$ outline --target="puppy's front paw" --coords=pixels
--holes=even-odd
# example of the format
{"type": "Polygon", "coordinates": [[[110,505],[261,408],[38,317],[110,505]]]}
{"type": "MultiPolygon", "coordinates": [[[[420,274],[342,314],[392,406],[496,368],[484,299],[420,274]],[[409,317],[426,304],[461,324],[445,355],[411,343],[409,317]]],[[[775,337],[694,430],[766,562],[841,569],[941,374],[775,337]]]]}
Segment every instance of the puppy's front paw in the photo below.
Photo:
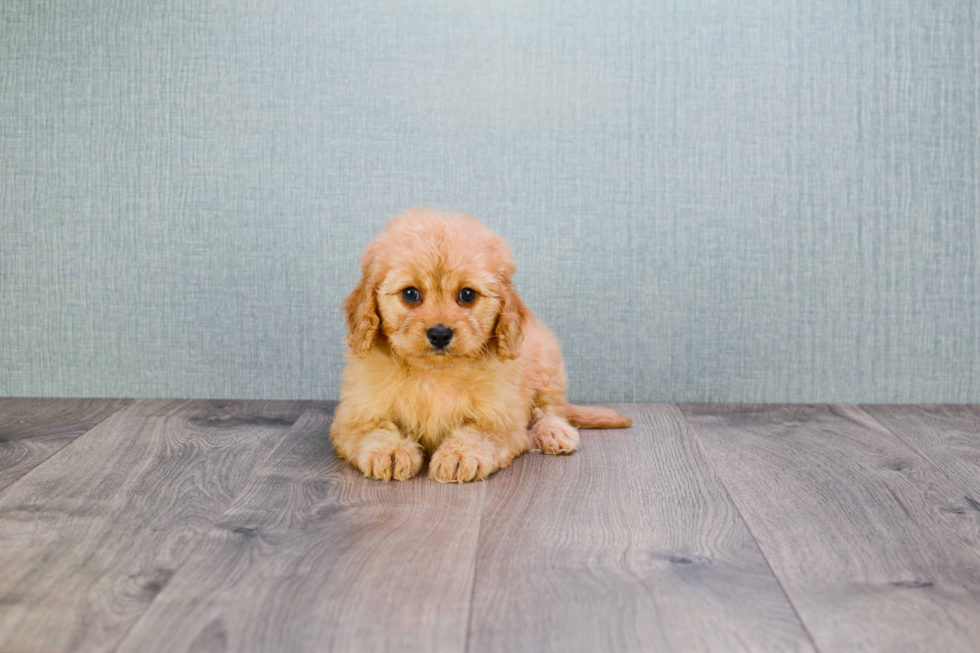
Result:
{"type": "Polygon", "coordinates": [[[422,448],[418,443],[403,439],[393,441],[389,440],[380,441],[365,446],[358,457],[357,466],[367,477],[385,481],[393,479],[403,481],[415,476],[421,468],[423,461],[422,448]]]}
{"type": "Polygon", "coordinates": [[[429,468],[429,474],[432,479],[442,483],[455,482],[461,483],[485,479],[498,468],[492,445],[486,442],[463,440],[450,440],[443,443],[431,457],[429,468]]]}
{"type": "Polygon", "coordinates": [[[548,454],[571,454],[579,448],[579,435],[578,430],[559,417],[552,415],[545,415],[535,422],[531,429],[530,438],[531,442],[530,451],[548,454]]]}

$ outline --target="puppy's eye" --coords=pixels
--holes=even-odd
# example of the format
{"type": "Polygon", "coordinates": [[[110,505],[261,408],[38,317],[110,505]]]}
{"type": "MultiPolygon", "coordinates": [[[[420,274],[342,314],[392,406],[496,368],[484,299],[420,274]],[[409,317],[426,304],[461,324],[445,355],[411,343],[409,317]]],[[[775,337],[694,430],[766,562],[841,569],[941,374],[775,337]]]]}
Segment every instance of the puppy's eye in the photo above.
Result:
{"type": "Polygon", "coordinates": [[[414,287],[409,287],[402,290],[401,295],[404,301],[411,303],[415,303],[420,301],[421,297],[420,293],[418,289],[414,287]]]}
{"type": "Polygon", "coordinates": [[[477,294],[473,289],[468,288],[464,288],[458,293],[458,298],[460,302],[468,304],[473,302],[476,298],[477,294]]]}

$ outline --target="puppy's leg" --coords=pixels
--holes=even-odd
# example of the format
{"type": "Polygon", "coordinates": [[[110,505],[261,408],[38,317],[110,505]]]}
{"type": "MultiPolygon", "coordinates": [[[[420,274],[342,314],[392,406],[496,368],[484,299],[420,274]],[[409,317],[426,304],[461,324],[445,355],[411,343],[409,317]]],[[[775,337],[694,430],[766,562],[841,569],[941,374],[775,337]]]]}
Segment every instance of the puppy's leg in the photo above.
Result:
{"type": "Polygon", "coordinates": [[[502,467],[506,467],[513,459],[516,454],[511,452],[507,446],[492,434],[485,432],[475,426],[465,426],[456,430],[440,444],[430,459],[429,474],[432,479],[441,482],[466,482],[483,480],[502,467]]]}
{"type": "Polygon", "coordinates": [[[336,428],[332,428],[331,436],[339,454],[363,472],[366,477],[386,481],[392,479],[403,481],[415,476],[421,468],[423,461],[423,453],[421,445],[417,442],[407,439],[392,422],[385,420],[374,423],[355,426],[347,426],[335,422],[336,428]]]}
{"type": "Polygon", "coordinates": [[[545,412],[538,408],[534,410],[534,415],[531,425],[529,435],[530,443],[529,450],[536,453],[555,454],[569,454],[575,452],[579,447],[579,432],[562,417],[552,412],[545,412]]]}

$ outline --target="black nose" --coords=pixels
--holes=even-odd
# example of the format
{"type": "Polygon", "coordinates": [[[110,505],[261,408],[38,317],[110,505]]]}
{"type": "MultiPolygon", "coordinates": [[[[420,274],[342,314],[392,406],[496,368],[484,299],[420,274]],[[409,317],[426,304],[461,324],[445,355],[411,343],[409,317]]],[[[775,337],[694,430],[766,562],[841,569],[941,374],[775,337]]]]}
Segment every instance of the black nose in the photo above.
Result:
{"type": "Polygon", "coordinates": [[[432,346],[437,349],[443,349],[448,346],[452,339],[454,334],[453,329],[441,324],[436,326],[429,328],[426,333],[428,339],[432,346]]]}

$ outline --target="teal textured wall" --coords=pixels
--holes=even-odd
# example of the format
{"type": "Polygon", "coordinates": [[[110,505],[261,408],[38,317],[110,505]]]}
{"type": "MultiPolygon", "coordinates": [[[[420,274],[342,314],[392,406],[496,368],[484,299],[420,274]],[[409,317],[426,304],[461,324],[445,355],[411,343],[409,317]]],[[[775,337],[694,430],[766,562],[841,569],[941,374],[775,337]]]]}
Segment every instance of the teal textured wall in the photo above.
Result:
{"type": "Polygon", "coordinates": [[[358,253],[389,217],[410,206],[431,205],[474,213],[510,240],[518,262],[518,284],[531,308],[551,324],[564,343],[574,397],[581,400],[980,402],[980,4],[958,0],[911,2],[853,0],[762,2],[383,2],[148,0],[8,1],[0,4],[0,395],[75,395],[327,398],[337,396],[344,344],[339,303],[355,283],[358,253]]]}

